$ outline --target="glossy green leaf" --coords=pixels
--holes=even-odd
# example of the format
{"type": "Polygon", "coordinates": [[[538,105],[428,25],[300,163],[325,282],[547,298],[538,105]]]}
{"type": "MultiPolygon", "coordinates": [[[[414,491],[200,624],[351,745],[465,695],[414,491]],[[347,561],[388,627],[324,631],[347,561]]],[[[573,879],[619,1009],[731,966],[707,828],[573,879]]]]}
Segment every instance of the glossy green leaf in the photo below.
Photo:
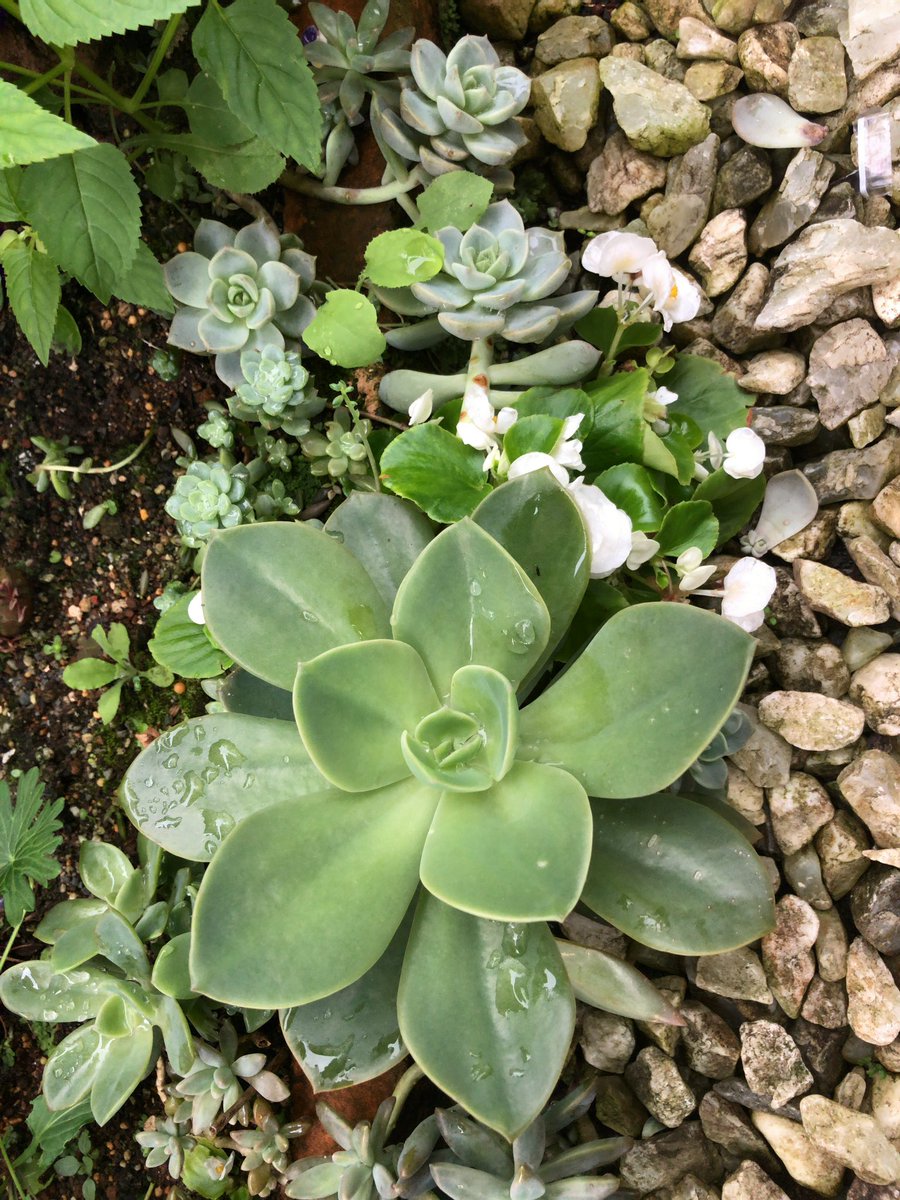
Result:
{"type": "Polygon", "coordinates": [[[435,532],[433,525],[413,504],[389,494],[354,491],[338,506],[325,523],[325,530],[354,555],[365,569],[387,605],[392,606],[400,583],[426,545],[432,540],[435,532]]]}
{"type": "Polygon", "coordinates": [[[571,624],[588,584],[590,558],[586,528],[578,508],[567,491],[545,468],[509,482],[491,492],[472,514],[472,519],[489,533],[519,564],[540,594],[550,614],[551,624],[547,652],[552,651],[571,624]]]}
{"type": "Polygon", "coordinates": [[[555,1087],[569,1048],[574,1025],[574,1001],[561,958],[547,926],[542,922],[526,925],[486,921],[458,911],[422,893],[403,966],[398,1002],[401,1033],[415,1060],[431,1079],[480,1121],[512,1139],[538,1115],[555,1087]]]}
{"type": "Polygon", "coordinates": [[[704,558],[712,553],[717,543],[719,530],[711,504],[702,500],[694,500],[677,504],[668,510],[656,536],[660,546],[660,553],[675,558],[692,547],[699,548],[704,558]]]}
{"type": "MultiPolygon", "coordinates": [[[[194,1039],[181,1005],[177,1000],[165,995],[155,997],[152,1020],[162,1033],[166,1056],[175,1073],[184,1075],[188,1073],[195,1059],[196,1053],[194,1039]]],[[[268,1013],[263,1016],[262,1024],[272,1013],[268,1013]]],[[[248,1032],[252,1031],[248,1024],[248,1032]]]]}
{"type": "MultiPolygon", "coordinates": [[[[52,347],[74,357],[78,355],[82,348],[82,337],[74,317],[64,305],[60,304],[57,309],[52,338],[52,347]]],[[[102,513],[98,520],[108,511],[102,504],[93,510],[102,509],[102,513]]]]}
{"type": "Polygon", "coordinates": [[[381,477],[388,487],[398,495],[412,501],[433,520],[445,524],[457,521],[468,515],[493,490],[483,467],[483,455],[462,442],[448,430],[433,422],[412,427],[392,441],[381,457],[381,477]]]}
{"type": "Polygon", "coordinates": [[[335,786],[349,792],[366,792],[397,782],[410,774],[401,749],[401,735],[440,705],[422,659],[413,648],[401,641],[375,640],[336,648],[300,666],[295,686],[294,701],[298,728],[312,761],[324,777],[335,786]],[[347,737],[353,737],[353,730],[360,734],[350,754],[347,737]]]}
{"type": "Polygon", "coordinates": [[[263,808],[316,793],[328,793],[328,785],[310,761],[294,724],[230,712],[197,718],[167,731],[140,754],[128,769],[120,791],[121,802],[132,823],[171,853],[193,861],[208,861],[234,826],[263,808]]]}
{"type": "Polygon", "coordinates": [[[473,717],[477,724],[480,737],[484,743],[483,758],[492,778],[499,781],[511,768],[518,745],[518,707],[512,686],[506,678],[490,668],[472,664],[459,668],[451,681],[450,706],[455,710],[473,717]]]}
{"type": "Polygon", "coordinates": [[[132,875],[134,869],[128,857],[117,847],[109,843],[90,840],[85,840],[81,845],[79,853],[79,871],[82,881],[89,892],[112,905],[119,891],[132,875]]]}
{"type": "Polygon", "coordinates": [[[21,6],[22,18],[32,34],[48,44],[64,46],[72,46],[155,23],[196,5],[201,0],[22,0],[21,6]]]}
{"type": "Polygon", "coordinates": [[[117,281],[124,278],[134,262],[139,243],[141,205],[137,186],[127,159],[121,151],[111,144],[101,144],[46,162],[32,165],[25,171],[20,195],[28,216],[55,262],[64,270],[73,275],[105,304],[113,293],[117,281]]]}
{"type": "Polygon", "coordinates": [[[236,668],[220,683],[219,698],[227,711],[289,722],[294,722],[292,693],[277,687],[258,678],[242,668],[236,668]]]}
{"type": "Polygon", "coordinates": [[[365,275],[376,285],[387,287],[403,287],[430,279],[439,272],[444,260],[444,249],[442,243],[430,235],[411,228],[389,230],[374,237],[365,250],[365,275]]]}
{"type": "Polygon", "coordinates": [[[774,924],[774,905],[771,884],[759,858],[736,828],[715,813],[688,799],[672,795],[657,795],[628,800],[594,800],[594,850],[582,901],[634,940],[657,949],[687,955],[718,953],[744,945],[767,933],[774,924]]]}
{"type": "Polygon", "coordinates": [[[765,477],[761,474],[754,479],[734,479],[721,469],[712,473],[698,485],[694,493],[694,500],[706,500],[711,504],[719,525],[718,545],[722,545],[740,532],[748,523],[752,515],[763,499],[766,484],[765,477]]]}
{"type": "Polygon", "coordinates": [[[565,423],[562,419],[546,414],[537,414],[520,417],[503,438],[503,451],[510,463],[528,452],[551,453],[562,434],[565,423]]]}
{"type": "MultiPolygon", "coordinates": [[[[483,1171],[452,1162],[435,1162],[432,1172],[432,1177],[443,1194],[454,1200],[508,1200],[511,1194],[509,1181],[500,1179],[483,1171]]],[[[545,1188],[541,1187],[541,1195],[545,1194],[545,1188]]]]}
{"type": "Polygon", "coordinates": [[[620,357],[625,350],[653,346],[660,340],[663,331],[661,323],[652,322],[634,322],[624,327],[615,350],[615,357],[620,357]]]}
{"type": "Polygon", "coordinates": [[[316,86],[295,27],[275,0],[237,0],[225,7],[212,0],[193,32],[192,45],[198,62],[217,84],[232,112],[255,133],[314,173],[319,166],[322,119],[316,86]]]}
{"type": "Polygon", "coordinates": [[[159,952],[153,966],[152,983],[157,990],[177,1000],[185,1000],[193,998],[196,994],[191,987],[189,969],[190,933],[183,933],[168,941],[159,952]]]}
{"type": "Polygon", "coordinates": [[[427,229],[433,232],[449,226],[465,232],[485,213],[492,196],[493,186],[490,181],[481,176],[465,171],[450,171],[434,179],[417,198],[417,206],[427,229]]]}
{"type": "Polygon", "coordinates": [[[96,1029],[102,1036],[114,1038],[126,1035],[130,1031],[129,1011],[123,998],[119,995],[113,995],[108,998],[101,1009],[96,1020],[96,1029]]]}
{"type": "Polygon", "coordinates": [[[588,384],[585,388],[595,404],[593,425],[583,441],[582,455],[588,479],[610,467],[623,462],[639,463],[643,461],[644,432],[647,426],[642,413],[649,383],[649,374],[644,368],[621,374],[588,384]]]}
{"type": "Polygon", "coordinates": [[[99,917],[95,927],[98,953],[107,959],[120,969],[127,978],[134,979],[146,984],[150,982],[150,966],[142,943],[132,927],[119,913],[112,910],[99,917]]]}
{"type": "Polygon", "coordinates": [[[279,1015],[283,1037],[315,1092],[330,1091],[361,1083],[380,1076],[408,1053],[400,1035],[397,1013],[397,994],[403,958],[412,920],[404,920],[380,959],[356,982],[320,1000],[282,1011],[279,1015]]]}
{"type": "Polygon", "coordinates": [[[579,336],[601,351],[606,358],[619,327],[618,315],[614,307],[607,305],[598,305],[576,323],[574,327],[579,336]]]}
{"type": "Polygon", "coordinates": [[[104,1126],[129,1098],[150,1070],[152,1064],[154,1043],[153,1030],[149,1022],[145,1021],[137,1025],[128,1036],[118,1037],[110,1040],[100,1058],[91,1089],[91,1108],[95,1123],[104,1126]]]}
{"type": "Polygon", "coordinates": [[[663,519],[665,509],[653,485],[652,477],[644,467],[633,463],[623,463],[607,468],[593,481],[617,507],[626,512],[632,521],[633,529],[648,533],[659,529],[663,519]]]}
{"type": "Polygon", "coordinates": [[[732,430],[746,425],[747,409],[753,402],[753,396],[740,388],[732,375],[712,360],[693,355],[679,354],[674,367],[665,378],[665,386],[678,395],[678,399],[667,410],[674,414],[682,413],[692,419],[700,428],[704,436],[713,431],[722,441],[732,430]]]}
{"type": "Polygon", "coordinates": [[[14,84],[0,79],[0,168],[36,163],[98,144],[89,135],[50,112],[14,84]]]}
{"type": "Polygon", "coordinates": [[[157,663],[168,668],[183,678],[195,678],[199,679],[215,677],[232,665],[232,660],[211,641],[204,626],[193,621],[188,613],[189,604],[199,592],[193,591],[184,595],[161,615],[148,644],[148,649],[157,663]]]}
{"type": "Polygon", "coordinates": [[[548,642],[551,621],[544,602],[524,571],[492,537],[468,518],[445,530],[427,546],[399,588],[391,617],[395,637],[418,649],[439,695],[447,696],[452,676],[459,667],[473,663],[494,668],[517,686],[540,658],[548,642]]]}
{"type": "Polygon", "coordinates": [[[236,662],[264,680],[291,692],[298,664],[334,647],[363,640],[390,636],[387,610],[374,584],[351,552],[322,531],[300,523],[272,523],[242,526],[218,532],[208,545],[202,572],[205,618],[214,639],[236,662]]]}
{"type": "Polygon", "coordinates": [[[580,784],[567,772],[543,764],[518,762],[503,779],[485,791],[472,794],[443,794],[422,856],[421,879],[430,892],[446,903],[477,916],[503,921],[562,920],[578,901],[588,867],[591,819],[587,796],[580,784]]]}
{"type": "Polygon", "coordinates": [[[85,1098],[90,1091],[103,1057],[111,1043],[98,1033],[93,1023],[82,1026],[71,1033],[56,1046],[48,1059],[43,1072],[42,1091],[50,1111],[65,1110],[85,1098]]]}
{"type": "Polygon", "coordinates": [[[558,940],[557,944],[576,998],[596,1008],[637,1020],[661,1022],[676,1025],[684,1024],[674,1007],[654,986],[629,963],[601,950],[579,945],[570,941],[558,940]]]}
{"type": "Polygon", "coordinates": [[[34,931],[36,938],[52,946],[69,929],[83,922],[91,922],[108,908],[106,902],[98,899],[77,898],[73,900],[66,900],[54,905],[41,921],[34,931]]]}
{"type": "Polygon", "coordinates": [[[77,923],[58,937],[48,958],[54,969],[59,972],[70,972],[92,959],[98,954],[98,944],[95,930],[99,916],[94,920],[89,922],[85,921],[77,923]]]}
{"type": "Polygon", "coordinates": [[[282,803],[248,818],[224,844],[205,873],[198,897],[192,930],[191,977],[195,989],[214,999],[255,1008],[288,1007],[325,997],[357,980],[381,957],[403,918],[417,884],[421,851],[438,796],[412,780],[362,796],[308,797],[282,803]]]}
{"type": "Polygon", "coordinates": [[[541,385],[526,389],[511,405],[522,417],[543,414],[562,419],[580,413],[584,414],[585,422],[579,429],[579,435],[584,436],[591,425],[594,403],[587,393],[576,387],[562,387],[541,385]]]}
{"type": "Polygon", "coordinates": [[[591,796],[641,796],[665,787],[685,771],[721,727],[740,696],[752,656],[753,640],[736,626],[711,613],[676,603],[638,604],[613,615],[564,674],[521,713],[520,756],[562,766],[578,778],[591,796]]]}
{"type": "Polygon", "coordinates": [[[45,960],[21,963],[6,970],[0,978],[0,998],[7,1009],[29,1020],[53,1023],[57,1021],[76,1022],[86,1021],[96,1016],[108,996],[120,990],[115,980],[107,973],[87,966],[68,972],[57,972],[51,963],[45,960]]]}
{"type": "MultiPolygon", "coordinates": [[[[47,366],[61,293],[60,273],[50,255],[39,251],[31,242],[17,237],[0,254],[10,306],[20,327],[43,365],[47,366]]],[[[3,93],[0,89],[0,105],[3,103],[3,93]]],[[[0,150],[0,163],[4,160],[0,150]]],[[[0,88],[4,86],[0,79],[0,88]]]]}
{"type": "Polygon", "coordinates": [[[312,322],[303,329],[302,340],[315,353],[333,365],[349,368],[367,366],[377,361],[383,354],[387,343],[379,327],[377,310],[370,300],[360,293],[350,289],[335,289],[326,294],[325,303],[318,308],[312,322]]]}

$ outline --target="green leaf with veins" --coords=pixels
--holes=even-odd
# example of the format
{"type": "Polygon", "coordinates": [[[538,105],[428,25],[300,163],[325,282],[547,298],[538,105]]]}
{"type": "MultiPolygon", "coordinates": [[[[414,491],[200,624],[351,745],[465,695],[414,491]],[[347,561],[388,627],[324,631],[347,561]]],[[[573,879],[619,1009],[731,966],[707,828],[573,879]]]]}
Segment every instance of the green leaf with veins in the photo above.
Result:
{"type": "Polygon", "coordinates": [[[73,46],[115,34],[120,34],[164,20],[199,4],[202,0],[63,0],[21,0],[22,19],[32,35],[51,45],[73,46]]]}
{"type": "Polygon", "coordinates": [[[365,274],[374,284],[386,287],[405,287],[414,282],[427,281],[439,272],[444,261],[444,249],[442,243],[435,238],[414,229],[399,229],[387,231],[375,237],[368,245],[365,251],[365,274]]]}
{"type": "Polygon", "coordinates": [[[646,468],[634,463],[623,463],[608,468],[593,481],[616,506],[627,513],[635,530],[649,533],[658,530],[663,520],[665,509],[653,485],[652,479],[646,468]]]}
{"type": "Polygon", "coordinates": [[[19,777],[14,805],[8,783],[0,779],[0,894],[3,898],[6,921],[14,927],[34,908],[34,884],[45,886],[60,874],[61,867],[54,856],[61,842],[59,816],[64,803],[61,798],[51,802],[44,801],[44,784],[40,781],[38,768],[31,768],[19,777]]]}
{"type": "Polygon", "coordinates": [[[433,520],[442,523],[455,522],[468,515],[493,489],[483,467],[483,454],[467,446],[445,428],[431,422],[412,427],[392,441],[381,456],[381,479],[394,493],[412,501],[433,520]]]}
{"type": "Polygon", "coordinates": [[[486,210],[493,194],[493,185],[483,177],[466,171],[449,171],[433,180],[418,197],[417,205],[427,229],[434,232],[449,226],[464,232],[477,222],[486,210]]]}
{"type": "Polygon", "coordinates": [[[96,140],[50,112],[15,85],[0,78],[0,168],[30,164],[70,154],[79,149],[96,146],[96,140]]]}
{"type": "Polygon", "coordinates": [[[61,293],[61,283],[57,266],[49,255],[38,250],[31,241],[17,238],[0,251],[0,263],[4,272],[9,303],[21,329],[44,367],[48,363],[61,293]]]}
{"type": "Polygon", "coordinates": [[[656,536],[660,546],[660,553],[675,558],[690,548],[695,547],[699,549],[704,558],[713,552],[718,541],[719,529],[711,504],[703,500],[692,500],[677,504],[668,510],[656,536]]]}

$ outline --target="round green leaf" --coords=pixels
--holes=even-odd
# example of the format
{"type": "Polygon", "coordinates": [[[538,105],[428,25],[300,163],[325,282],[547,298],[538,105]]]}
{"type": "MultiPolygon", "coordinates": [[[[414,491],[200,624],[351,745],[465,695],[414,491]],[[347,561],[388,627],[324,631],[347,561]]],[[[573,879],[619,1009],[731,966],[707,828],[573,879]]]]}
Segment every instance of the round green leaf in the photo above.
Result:
{"type": "Polygon", "coordinates": [[[734,479],[721,469],[712,473],[698,485],[694,492],[694,500],[707,500],[711,505],[719,524],[718,545],[721,545],[739,533],[749,521],[753,513],[762,501],[765,491],[766,481],[762,474],[754,479],[734,479]]]}
{"type": "Polygon", "coordinates": [[[400,498],[382,493],[367,493],[355,491],[338,506],[325,523],[325,530],[355,556],[363,566],[388,606],[393,604],[399,584],[424,548],[432,540],[435,531],[431,522],[412,504],[400,498]]]}
{"type": "Polygon", "coordinates": [[[468,515],[493,489],[483,469],[483,455],[465,444],[446,429],[434,423],[426,423],[409,429],[393,440],[381,456],[381,478],[393,492],[413,502],[434,521],[445,524],[457,521],[468,515]]]}
{"type": "Polygon", "coordinates": [[[401,735],[440,705],[422,659],[412,647],[400,641],[376,640],[338,647],[300,666],[294,692],[295,713],[300,734],[313,763],[329,782],[347,792],[365,792],[394,783],[410,775],[401,747],[401,735]],[[348,754],[348,741],[353,731],[360,731],[352,752],[348,754]]]}
{"type": "Polygon", "coordinates": [[[144,835],[178,857],[207,862],[233,827],[261,809],[286,800],[328,791],[328,785],[311,763],[294,724],[230,712],[193,719],[166,732],[139,755],[129,768],[120,790],[120,800],[129,818],[144,835]]]}
{"type": "Polygon", "coordinates": [[[555,1087],[568,1052],[574,1025],[574,1001],[561,958],[547,926],[542,922],[525,925],[482,920],[450,907],[424,892],[420,900],[403,966],[398,1002],[401,1033],[412,1055],[429,1077],[480,1121],[512,1140],[538,1115],[555,1087]]]}
{"type": "Polygon", "coordinates": [[[79,853],[79,874],[84,885],[93,895],[112,905],[121,888],[128,882],[134,872],[134,868],[125,854],[117,847],[105,842],[86,840],[81,845],[79,853]]]}
{"type": "Polygon", "coordinates": [[[338,645],[391,635],[386,608],[371,579],[350,551],[322,531],[301,523],[272,523],[239,527],[217,533],[208,546],[202,572],[205,617],[213,638],[236,662],[259,677],[289,692],[293,687],[298,664],[338,645]]]}
{"type": "Polygon", "coordinates": [[[450,171],[434,179],[418,198],[417,205],[426,227],[433,232],[449,226],[465,232],[485,213],[492,196],[493,186],[490,181],[481,176],[466,171],[450,171]]]}
{"type": "Polygon", "coordinates": [[[684,1024],[674,1007],[655,987],[630,964],[603,951],[562,940],[556,940],[576,998],[596,1008],[637,1020],[661,1022],[676,1025],[684,1024]]]}
{"type": "Polygon", "coordinates": [[[652,532],[660,528],[665,510],[655,489],[649,472],[642,466],[632,463],[623,463],[608,468],[593,481],[613,503],[631,518],[634,529],[644,532],[652,532]]]}
{"type": "Polygon", "coordinates": [[[676,393],[679,399],[667,408],[671,414],[683,414],[691,418],[700,429],[704,437],[712,431],[722,440],[732,431],[746,424],[748,407],[753,403],[753,396],[741,389],[733,376],[712,360],[689,354],[679,354],[675,365],[665,378],[665,386],[676,393]]]}
{"type": "Polygon", "coordinates": [[[448,695],[452,676],[459,667],[474,663],[494,668],[516,687],[540,659],[549,639],[550,619],[545,603],[523,570],[493,538],[468,518],[444,530],[421,554],[398,590],[391,618],[395,637],[415,647],[424,660],[439,696],[448,695]]]}
{"type": "Polygon", "coordinates": [[[387,287],[403,287],[430,279],[439,272],[444,260],[444,249],[441,242],[427,234],[411,228],[386,231],[375,237],[368,245],[365,251],[366,275],[376,285],[387,287]]]}
{"type": "Polygon", "coordinates": [[[188,607],[198,592],[194,591],[184,595],[161,616],[147,646],[155,661],[182,677],[199,679],[214,677],[232,665],[231,659],[211,641],[204,626],[193,621],[188,614],[188,607]]]}
{"type": "Polygon", "coordinates": [[[751,943],[771,929],[775,920],[772,887],[759,859],[742,835],[728,822],[704,806],[674,795],[657,795],[627,800],[594,800],[594,850],[582,899],[591,909],[638,942],[660,950],[686,955],[718,953],[751,943]]]}
{"type": "Polygon", "coordinates": [[[195,990],[226,1003],[254,1008],[279,1008],[306,1003],[330,995],[358,979],[381,957],[401,922],[417,885],[421,853],[438,794],[410,780],[365,795],[309,797],[284,802],[247,818],[224,843],[203,877],[192,926],[191,979],[195,990]]]}
{"type": "Polygon", "coordinates": [[[288,1046],[316,1092],[330,1091],[361,1083],[379,1076],[402,1059],[408,1053],[400,1035],[397,1013],[397,993],[402,963],[412,919],[403,922],[383,955],[360,979],[324,999],[282,1011],[279,1015],[282,1031],[288,1046]]]}
{"type": "Polygon", "coordinates": [[[367,366],[377,361],[383,354],[387,343],[379,327],[377,310],[365,296],[351,289],[335,289],[327,294],[324,305],[319,308],[311,323],[303,330],[302,339],[311,350],[333,365],[349,368],[367,366]]]}
{"type": "Polygon", "coordinates": [[[692,547],[698,548],[704,557],[712,553],[718,541],[719,529],[711,504],[702,500],[693,500],[676,504],[667,512],[656,536],[660,546],[660,553],[675,558],[692,547]]]}
{"type": "Polygon", "coordinates": [[[518,762],[500,782],[485,791],[464,794],[449,792],[443,794],[422,856],[421,879],[430,892],[449,905],[481,917],[504,921],[562,920],[577,904],[588,868],[591,819],[587,796],[580,784],[567,772],[541,764],[518,762]]]}
{"type": "Polygon", "coordinates": [[[637,604],[613,615],[569,669],[521,713],[520,757],[561,765],[577,777],[591,796],[642,796],[667,786],[690,766],[722,726],[740,696],[753,653],[753,640],[738,627],[716,615],[682,604],[657,602],[637,604]]]}
{"type": "Polygon", "coordinates": [[[564,423],[562,419],[544,413],[520,417],[503,438],[503,450],[510,463],[528,452],[551,453],[563,431],[564,423]]]}

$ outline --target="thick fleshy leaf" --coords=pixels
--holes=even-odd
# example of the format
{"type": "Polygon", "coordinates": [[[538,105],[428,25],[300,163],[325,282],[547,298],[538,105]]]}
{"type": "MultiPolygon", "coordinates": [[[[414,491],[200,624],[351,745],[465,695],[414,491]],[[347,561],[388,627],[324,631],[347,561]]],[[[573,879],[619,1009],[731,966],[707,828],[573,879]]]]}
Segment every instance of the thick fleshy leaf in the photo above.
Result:
{"type": "Polygon", "coordinates": [[[235,661],[259,677],[286,690],[292,690],[298,664],[338,645],[391,635],[386,608],[371,579],[350,551],[322,531],[303,524],[272,523],[242,526],[217,533],[208,546],[202,573],[205,617],[214,639],[235,661]]]}
{"type": "Polygon", "coordinates": [[[121,803],[132,822],[147,836],[174,855],[196,861],[209,861],[233,826],[261,809],[287,800],[328,791],[330,787],[311,762],[294,724],[236,713],[221,713],[191,720],[166,732],[139,755],[128,769],[120,790],[121,803]]]}
{"type": "Polygon", "coordinates": [[[411,918],[403,922],[382,957],[356,982],[321,1000],[282,1011],[279,1015],[283,1036],[316,1093],[330,1091],[364,1082],[380,1075],[401,1060],[407,1052],[400,1035],[397,1013],[397,993],[402,963],[411,924],[411,918]]]}
{"type": "Polygon", "coordinates": [[[465,914],[424,893],[420,900],[403,967],[398,1002],[401,1033],[414,1058],[432,1080],[482,1122],[512,1140],[539,1114],[556,1084],[569,1047],[574,1025],[574,1001],[561,958],[547,926],[542,922],[526,925],[487,921],[465,914]]]}
{"type": "Polygon", "coordinates": [[[547,651],[552,651],[567,630],[583,597],[589,578],[590,559],[586,527],[577,507],[566,490],[545,468],[506,483],[487,496],[472,514],[472,519],[489,533],[519,564],[540,594],[550,615],[551,623],[547,651]]]}
{"type": "Polygon", "coordinates": [[[112,905],[117,895],[133,873],[134,869],[129,859],[118,847],[106,842],[87,840],[82,843],[79,853],[79,874],[84,885],[90,893],[112,905]]]}
{"type": "Polygon", "coordinates": [[[517,762],[503,779],[484,791],[472,794],[445,793],[441,799],[422,858],[421,878],[428,890],[449,905],[481,917],[504,921],[562,920],[579,900],[590,857],[590,808],[584,788],[567,772],[543,764],[517,762]]]}
{"type": "Polygon", "coordinates": [[[242,668],[235,668],[221,683],[219,689],[219,699],[228,712],[238,713],[293,723],[293,694],[261,679],[242,668]]]}
{"type": "Polygon", "coordinates": [[[432,1176],[442,1193],[454,1200],[509,1200],[511,1194],[509,1181],[499,1179],[485,1172],[450,1162],[446,1163],[434,1163],[432,1176]]]}
{"type": "Polygon", "coordinates": [[[377,640],[338,647],[300,666],[294,691],[294,703],[298,728],[306,748],[316,767],[330,783],[346,792],[367,792],[399,781],[410,774],[400,745],[403,732],[415,729],[420,721],[440,706],[423,661],[412,647],[401,641],[377,640]],[[348,741],[356,743],[348,754],[348,741]]]}
{"type": "Polygon", "coordinates": [[[562,766],[577,777],[591,796],[642,796],[667,786],[690,766],[723,724],[739,698],[753,652],[753,641],[735,625],[709,612],[676,603],[646,603],[620,611],[605,624],[570,668],[521,714],[519,756],[562,766]]]}
{"type": "Polygon", "coordinates": [[[190,985],[189,964],[190,936],[188,932],[179,935],[167,942],[160,951],[153,966],[152,979],[153,986],[159,991],[168,996],[177,999],[191,999],[196,995],[190,985]]]}
{"type": "Polygon", "coordinates": [[[395,637],[417,648],[440,695],[447,696],[452,676],[459,667],[473,663],[495,668],[516,687],[540,659],[549,638],[550,618],[546,606],[525,572],[493,538],[468,518],[443,531],[422,553],[398,590],[391,618],[395,637]]]}
{"type": "Polygon", "coordinates": [[[325,524],[325,530],[355,556],[364,567],[387,605],[392,606],[400,583],[426,545],[432,540],[435,530],[430,521],[411,503],[384,493],[367,493],[355,491],[335,509],[325,524]]]}
{"type": "Polygon", "coordinates": [[[227,839],[205,874],[198,897],[192,930],[191,977],[194,988],[213,999],[254,1008],[290,1007],[323,998],[357,980],[381,957],[403,918],[416,887],[421,853],[438,794],[413,781],[405,781],[363,796],[308,797],[281,803],[248,819],[227,839]]]}
{"type": "Polygon", "coordinates": [[[655,987],[630,964],[603,951],[559,939],[557,943],[576,998],[599,1009],[638,1020],[661,1022],[676,1025],[684,1024],[674,1007],[655,987]]]}
{"type": "Polygon", "coordinates": [[[756,854],[735,827],[711,810],[688,799],[672,795],[657,795],[628,800],[594,800],[594,849],[583,897],[585,904],[636,941],[661,950],[688,955],[719,953],[752,942],[771,929],[775,918],[771,883],[756,854]]]}
{"type": "Polygon", "coordinates": [[[0,999],[7,1009],[31,1021],[54,1023],[58,1021],[81,1022],[96,1017],[108,997],[121,992],[116,980],[106,972],[86,966],[69,972],[58,972],[49,961],[42,960],[18,964],[6,970],[0,978],[0,999]]]}
{"type": "Polygon", "coordinates": [[[95,1122],[100,1126],[105,1125],[129,1098],[150,1069],[153,1052],[153,1028],[149,1022],[141,1022],[128,1036],[116,1037],[109,1042],[102,1056],[96,1072],[91,1090],[91,1108],[95,1122]]]}
{"type": "Polygon", "coordinates": [[[110,1043],[98,1033],[92,1022],[75,1030],[57,1045],[48,1059],[44,1069],[42,1084],[42,1091],[50,1111],[64,1110],[83,1099],[90,1090],[103,1056],[110,1043]]]}

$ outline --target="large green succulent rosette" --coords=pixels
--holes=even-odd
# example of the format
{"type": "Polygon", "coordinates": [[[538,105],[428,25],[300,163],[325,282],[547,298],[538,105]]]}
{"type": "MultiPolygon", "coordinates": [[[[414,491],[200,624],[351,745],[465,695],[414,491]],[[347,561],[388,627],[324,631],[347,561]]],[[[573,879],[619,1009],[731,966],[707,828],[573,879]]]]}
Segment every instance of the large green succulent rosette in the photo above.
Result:
{"type": "Polygon", "coordinates": [[[560,921],[581,898],[640,942],[685,953],[713,953],[757,938],[772,923],[772,891],[749,844],[727,820],[699,803],[663,793],[711,741],[740,694],[752,652],[751,638],[719,617],[679,604],[644,604],[618,614],[599,630],[576,660],[531,700],[584,596],[590,555],[586,530],[575,503],[546,471],[498,487],[469,518],[436,535],[423,515],[394,496],[357,495],[340,507],[322,531],[299,523],[250,526],[215,534],[203,567],[204,607],[211,634],[239,665],[243,684],[225,692],[231,711],[193,720],[164,736],[133,763],[121,791],[125,809],[139,828],[178,856],[211,862],[200,889],[192,934],[191,977],[194,989],[229,1004],[281,1010],[286,1036],[304,1067],[315,1058],[319,1086],[339,1086],[375,1075],[408,1050],[441,1088],[510,1138],[531,1121],[551,1093],[568,1050],[574,1019],[573,989],[547,921],[560,921]],[[615,865],[638,857],[638,880],[608,887],[615,865]],[[295,724],[269,715],[283,711],[291,694],[295,724]]]}

